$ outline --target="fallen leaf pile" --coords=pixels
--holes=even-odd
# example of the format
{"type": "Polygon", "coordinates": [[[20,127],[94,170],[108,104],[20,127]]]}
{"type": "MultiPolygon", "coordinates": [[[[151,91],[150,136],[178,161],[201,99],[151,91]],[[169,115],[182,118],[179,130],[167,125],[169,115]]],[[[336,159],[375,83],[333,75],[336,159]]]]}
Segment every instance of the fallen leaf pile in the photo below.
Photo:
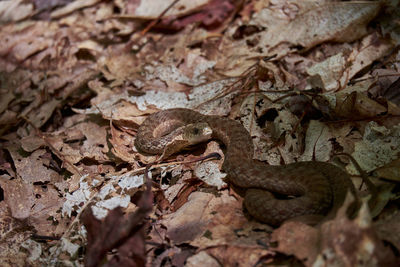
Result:
{"type": "Polygon", "coordinates": [[[0,2],[0,266],[263,266],[267,265],[308,266],[398,266],[400,262],[400,215],[399,210],[400,150],[400,4],[398,0],[385,1],[213,0],[115,0],[111,1],[89,0],[14,0],[0,2]],[[255,145],[255,158],[272,165],[312,160],[333,162],[347,171],[358,189],[362,204],[358,214],[352,219],[345,214],[351,199],[346,202],[334,219],[313,227],[298,221],[288,221],[276,229],[253,220],[242,208],[242,199],[224,180],[226,174],[221,170],[224,147],[214,140],[158,162],[158,157],[139,154],[133,144],[138,127],[150,113],[174,107],[190,108],[205,114],[224,116],[240,121],[250,133],[255,145]],[[372,186],[362,182],[365,177],[372,181],[372,186]]]}

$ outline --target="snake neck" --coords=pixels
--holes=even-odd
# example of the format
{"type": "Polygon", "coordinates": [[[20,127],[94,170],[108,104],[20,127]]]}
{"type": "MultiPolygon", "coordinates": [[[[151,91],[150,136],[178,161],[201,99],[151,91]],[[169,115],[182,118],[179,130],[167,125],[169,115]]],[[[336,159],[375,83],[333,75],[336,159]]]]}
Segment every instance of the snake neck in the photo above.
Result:
{"type": "Polygon", "coordinates": [[[252,139],[246,129],[238,122],[230,119],[214,116],[207,116],[206,121],[213,131],[213,138],[220,140],[226,147],[226,158],[230,155],[240,155],[240,158],[249,160],[253,158],[254,149],[252,139]]]}
{"type": "MultiPolygon", "coordinates": [[[[259,162],[253,159],[254,149],[252,138],[243,125],[236,121],[226,118],[215,116],[206,116],[206,121],[212,129],[213,133],[213,138],[220,140],[226,147],[223,169],[231,176],[229,180],[237,186],[245,188],[254,187],[259,188],[264,187],[266,180],[272,180],[276,176],[269,172],[274,172],[274,166],[270,166],[259,162]],[[262,176],[262,180],[258,178],[262,176]]],[[[268,184],[277,184],[275,182],[268,184]]]]}
{"type": "MultiPolygon", "coordinates": [[[[299,169],[303,172],[310,172],[312,176],[315,172],[311,170],[307,170],[309,166],[299,166],[297,163],[295,168],[287,167],[289,165],[281,166],[273,166],[253,159],[254,149],[252,138],[246,129],[238,122],[225,118],[214,116],[207,116],[206,121],[213,130],[213,138],[220,140],[226,147],[225,158],[223,168],[230,176],[230,182],[242,188],[262,188],[273,192],[290,195],[302,195],[306,193],[307,189],[313,187],[305,184],[304,181],[300,181],[298,173],[299,169]]],[[[323,179],[322,182],[329,188],[328,180],[323,179]]]]}

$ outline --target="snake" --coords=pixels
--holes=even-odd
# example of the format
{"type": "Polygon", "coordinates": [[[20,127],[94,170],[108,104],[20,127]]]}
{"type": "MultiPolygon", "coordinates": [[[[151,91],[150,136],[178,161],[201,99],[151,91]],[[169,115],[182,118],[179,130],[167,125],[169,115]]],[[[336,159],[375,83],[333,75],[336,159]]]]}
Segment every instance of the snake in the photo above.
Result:
{"type": "Polygon", "coordinates": [[[282,165],[272,165],[253,159],[254,149],[252,138],[249,133],[240,122],[224,117],[212,115],[204,115],[194,110],[183,108],[173,108],[150,114],[138,128],[134,144],[138,152],[145,154],[161,154],[166,157],[192,145],[212,139],[218,139],[225,147],[222,169],[227,175],[228,183],[241,192],[244,207],[250,215],[260,222],[275,226],[281,225],[284,221],[299,218],[316,218],[318,222],[324,218],[333,217],[344,202],[347,192],[355,194],[355,188],[348,174],[338,166],[327,162],[313,161],[303,161],[282,165]]]}

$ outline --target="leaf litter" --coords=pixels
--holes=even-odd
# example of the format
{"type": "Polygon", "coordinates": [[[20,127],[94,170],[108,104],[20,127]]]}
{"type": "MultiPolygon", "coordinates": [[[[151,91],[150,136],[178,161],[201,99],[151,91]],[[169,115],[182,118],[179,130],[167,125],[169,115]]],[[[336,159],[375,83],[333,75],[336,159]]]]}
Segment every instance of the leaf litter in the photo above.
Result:
{"type": "Polygon", "coordinates": [[[5,1],[0,4],[0,209],[0,266],[84,265],[165,266],[258,266],[279,264],[313,266],[395,266],[399,261],[398,185],[399,179],[399,79],[400,60],[397,16],[400,12],[399,2],[316,1],[280,0],[269,1],[241,0],[161,1],[36,0],[32,1],[5,1]],[[192,108],[206,114],[225,116],[240,121],[252,135],[255,147],[255,158],[274,165],[306,160],[330,161],[346,169],[359,189],[363,204],[355,218],[347,218],[346,203],[333,219],[314,228],[298,221],[288,221],[276,229],[253,220],[242,208],[242,198],[225,183],[222,169],[223,148],[215,140],[157,162],[158,158],[139,154],[133,145],[137,128],[150,113],[174,107],[192,108]],[[367,174],[375,185],[368,191],[360,178],[367,174]],[[217,152],[222,158],[201,160],[217,152]],[[352,156],[361,168],[361,172],[347,155],[352,156]]]}

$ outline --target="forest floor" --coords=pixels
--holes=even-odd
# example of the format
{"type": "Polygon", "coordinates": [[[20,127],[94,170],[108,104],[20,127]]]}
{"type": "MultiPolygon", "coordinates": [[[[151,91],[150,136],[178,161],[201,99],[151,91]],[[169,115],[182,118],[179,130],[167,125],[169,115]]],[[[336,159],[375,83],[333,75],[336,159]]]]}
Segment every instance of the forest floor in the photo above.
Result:
{"type": "Polygon", "coordinates": [[[111,1],[89,0],[13,0],[0,3],[0,266],[200,266],[400,266],[400,215],[399,211],[400,151],[400,1],[384,1],[216,0],[117,0],[111,1]],[[298,221],[289,221],[276,228],[256,221],[242,209],[242,199],[226,182],[221,159],[198,160],[214,152],[223,155],[223,147],[218,141],[211,141],[158,162],[157,157],[140,155],[134,146],[137,129],[150,113],[177,107],[193,109],[205,114],[226,116],[242,123],[252,136],[255,148],[254,158],[272,165],[287,164],[299,161],[318,161],[331,162],[342,168],[350,175],[363,204],[355,218],[348,218],[345,211],[352,199],[347,200],[333,219],[313,227],[298,221]],[[367,188],[361,177],[367,177],[373,184],[367,188]]]}

